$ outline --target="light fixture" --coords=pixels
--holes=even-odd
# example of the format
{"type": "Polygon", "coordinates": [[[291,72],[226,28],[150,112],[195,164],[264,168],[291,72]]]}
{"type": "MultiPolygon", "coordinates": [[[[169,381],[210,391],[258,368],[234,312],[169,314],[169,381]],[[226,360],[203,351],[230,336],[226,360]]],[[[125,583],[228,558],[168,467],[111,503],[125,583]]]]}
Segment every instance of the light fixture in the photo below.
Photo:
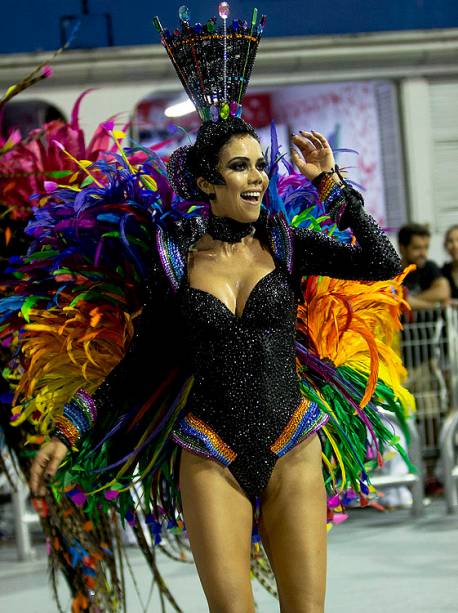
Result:
{"type": "Polygon", "coordinates": [[[166,108],[164,112],[165,116],[170,117],[180,117],[191,113],[195,111],[195,106],[189,98],[182,102],[174,104],[166,108]]]}

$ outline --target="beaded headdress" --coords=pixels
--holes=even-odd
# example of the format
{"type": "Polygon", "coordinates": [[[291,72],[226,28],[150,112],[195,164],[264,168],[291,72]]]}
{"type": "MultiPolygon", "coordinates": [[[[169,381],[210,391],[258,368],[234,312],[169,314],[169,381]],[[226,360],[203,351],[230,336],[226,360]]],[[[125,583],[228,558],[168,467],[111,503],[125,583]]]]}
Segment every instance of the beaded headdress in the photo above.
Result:
{"type": "Polygon", "coordinates": [[[179,8],[180,26],[172,32],[163,28],[157,16],[153,20],[154,25],[160,34],[162,42],[183,85],[184,89],[195,106],[202,121],[217,121],[226,119],[230,116],[240,117],[242,110],[241,103],[247,87],[253,66],[258,46],[267,17],[263,15],[258,23],[258,9],[253,10],[250,23],[236,18],[228,25],[230,10],[228,2],[221,2],[218,7],[218,12],[223,24],[218,25],[216,17],[211,17],[206,24],[196,23],[192,25],[190,21],[190,11],[185,5],[179,8]]]}

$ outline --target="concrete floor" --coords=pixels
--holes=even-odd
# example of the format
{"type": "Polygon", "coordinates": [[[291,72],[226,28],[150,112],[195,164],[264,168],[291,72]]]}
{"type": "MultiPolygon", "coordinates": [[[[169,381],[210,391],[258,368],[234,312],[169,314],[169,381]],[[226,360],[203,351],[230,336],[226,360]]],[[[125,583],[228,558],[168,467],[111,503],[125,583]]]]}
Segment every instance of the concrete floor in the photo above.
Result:
{"type": "MultiPolygon", "coordinates": [[[[437,500],[425,509],[425,516],[414,522],[407,511],[395,511],[383,514],[370,509],[352,511],[349,521],[333,529],[329,535],[329,563],[326,613],[458,613],[458,516],[446,516],[444,502],[437,500]]],[[[0,612],[53,613],[58,611],[49,590],[44,546],[37,545],[37,559],[31,562],[17,563],[14,543],[0,545],[0,612]]],[[[162,557],[159,566],[184,613],[205,613],[208,609],[193,565],[174,562],[162,557]]],[[[135,548],[129,548],[129,556],[143,600],[147,598],[150,582],[150,575],[141,555],[135,548]]],[[[255,581],[254,586],[258,608],[261,613],[279,613],[278,603],[255,581]]],[[[128,613],[140,613],[145,610],[140,603],[130,577],[128,583],[128,613]]],[[[61,580],[60,591],[64,610],[69,611],[68,591],[61,580]]],[[[154,595],[147,612],[160,612],[160,607],[154,595]]]]}

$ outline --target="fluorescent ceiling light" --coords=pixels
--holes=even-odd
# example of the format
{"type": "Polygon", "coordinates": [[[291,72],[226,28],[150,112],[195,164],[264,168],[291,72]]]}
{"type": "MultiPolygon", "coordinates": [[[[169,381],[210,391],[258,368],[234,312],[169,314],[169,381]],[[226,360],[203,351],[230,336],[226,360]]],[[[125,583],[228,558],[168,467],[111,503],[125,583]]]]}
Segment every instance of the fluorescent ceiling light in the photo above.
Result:
{"type": "Polygon", "coordinates": [[[164,112],[165,116],[170,117],[180,117],[191,113],[195,111],[195,107],[190,99],[187,99],[186,101],[175,104],[170,106],[166,108],[164,112]]]}

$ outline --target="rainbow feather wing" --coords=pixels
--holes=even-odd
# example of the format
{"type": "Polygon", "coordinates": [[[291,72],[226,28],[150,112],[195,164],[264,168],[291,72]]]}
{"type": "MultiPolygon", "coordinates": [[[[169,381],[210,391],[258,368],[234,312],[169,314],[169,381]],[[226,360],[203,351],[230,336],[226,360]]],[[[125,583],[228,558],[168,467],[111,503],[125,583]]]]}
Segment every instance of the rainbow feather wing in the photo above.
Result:
{"type": "Polygon", "coordinates": [[[2,301],[0,313],[0,338],[5,343],[11,343],[20,336],[20,352],[16,361],[16,374],[20,373],[15,392],[14,423],[19,424],[27,420],[39,428],[39,435],[49,432],[53,419],[80,386],[94,391],[121,358],[133,332],[133,321],[141,308],[143,297],[142,292],[151,264],[151,236],[157,224],[162,222],[165,213],[162,198],[171,194],[165,183],[164,166],[152,152],[134,171],[122,156],[113,156],[112,162],[102,162],[90,167],[90,173],[97,177],[97,186],[93,180],[83,188],[61,188],[44,197],[26,231],[32,242],[28,256],[13,259],[2,287],[12,295],[2,301]],[[159,182],[164,187],[161,192],[156,189],[159,182]]]}
{"type": "MultiPolygon", "coordinates": [[[[358,493],[363,503],[372,489],[367,472],[382,463],[382,454],[386,446],[394,446],[413,470],[405,451],[381,418],[378,406],[396,414],[408,440],[408,433],[405,421],[415,410],[415,399],[402,385],[406,372],[393,346],[400,329],[400,314],[403,309],[408,309],[401,284],[407,270],[395,279],[385,282],[363,282],[333,279],[325,277],[304,277],[303,282],[303,300],[298,308],[297,327],[297,367],[301,382],[302,393],[321,406],[329,416],[329,421],[322,429],[324,446],[323,453],[326,480],[330,497],[330,516],[344,502],[358,493]]],[[[272,211],[283,213],[291,226],[326,233],[347,244],[354,240],[350,230],[339,231],[327,215],[313,185],[281,157],[276,138],[272,138],[269,172],[270,182],[267,200],[272,211]],[[284,163],[286,174],[279,174],[279,163],[284,163]]]]}
{"type": "Polygon", "coordinates": [[[304,281],[304,301],[298,308],[298,368],[302,381],[303,394],[310,395],[310,387],[321,401],[322,408],[331,417],[323,429],[325,472],[330,495],[338,493],[339,500],[348,495],[348,491],[356,492],[364,503],[372,489],[368,473],[382,463],[383,450],[388,446],[396,447],[413,471],[403,448],[381,417],[378,409],[381,407],[396,414],[408,439],[405,419],[413,412],[415,404],[413,397],[401,384],[406,374],[398,355],[392,347],[393,339],[400,329],[400,313],[406,306],[401,285],[404,274],[387,282],[363,282],[338,280],[325,277],[311,277],[304,281]]]}

